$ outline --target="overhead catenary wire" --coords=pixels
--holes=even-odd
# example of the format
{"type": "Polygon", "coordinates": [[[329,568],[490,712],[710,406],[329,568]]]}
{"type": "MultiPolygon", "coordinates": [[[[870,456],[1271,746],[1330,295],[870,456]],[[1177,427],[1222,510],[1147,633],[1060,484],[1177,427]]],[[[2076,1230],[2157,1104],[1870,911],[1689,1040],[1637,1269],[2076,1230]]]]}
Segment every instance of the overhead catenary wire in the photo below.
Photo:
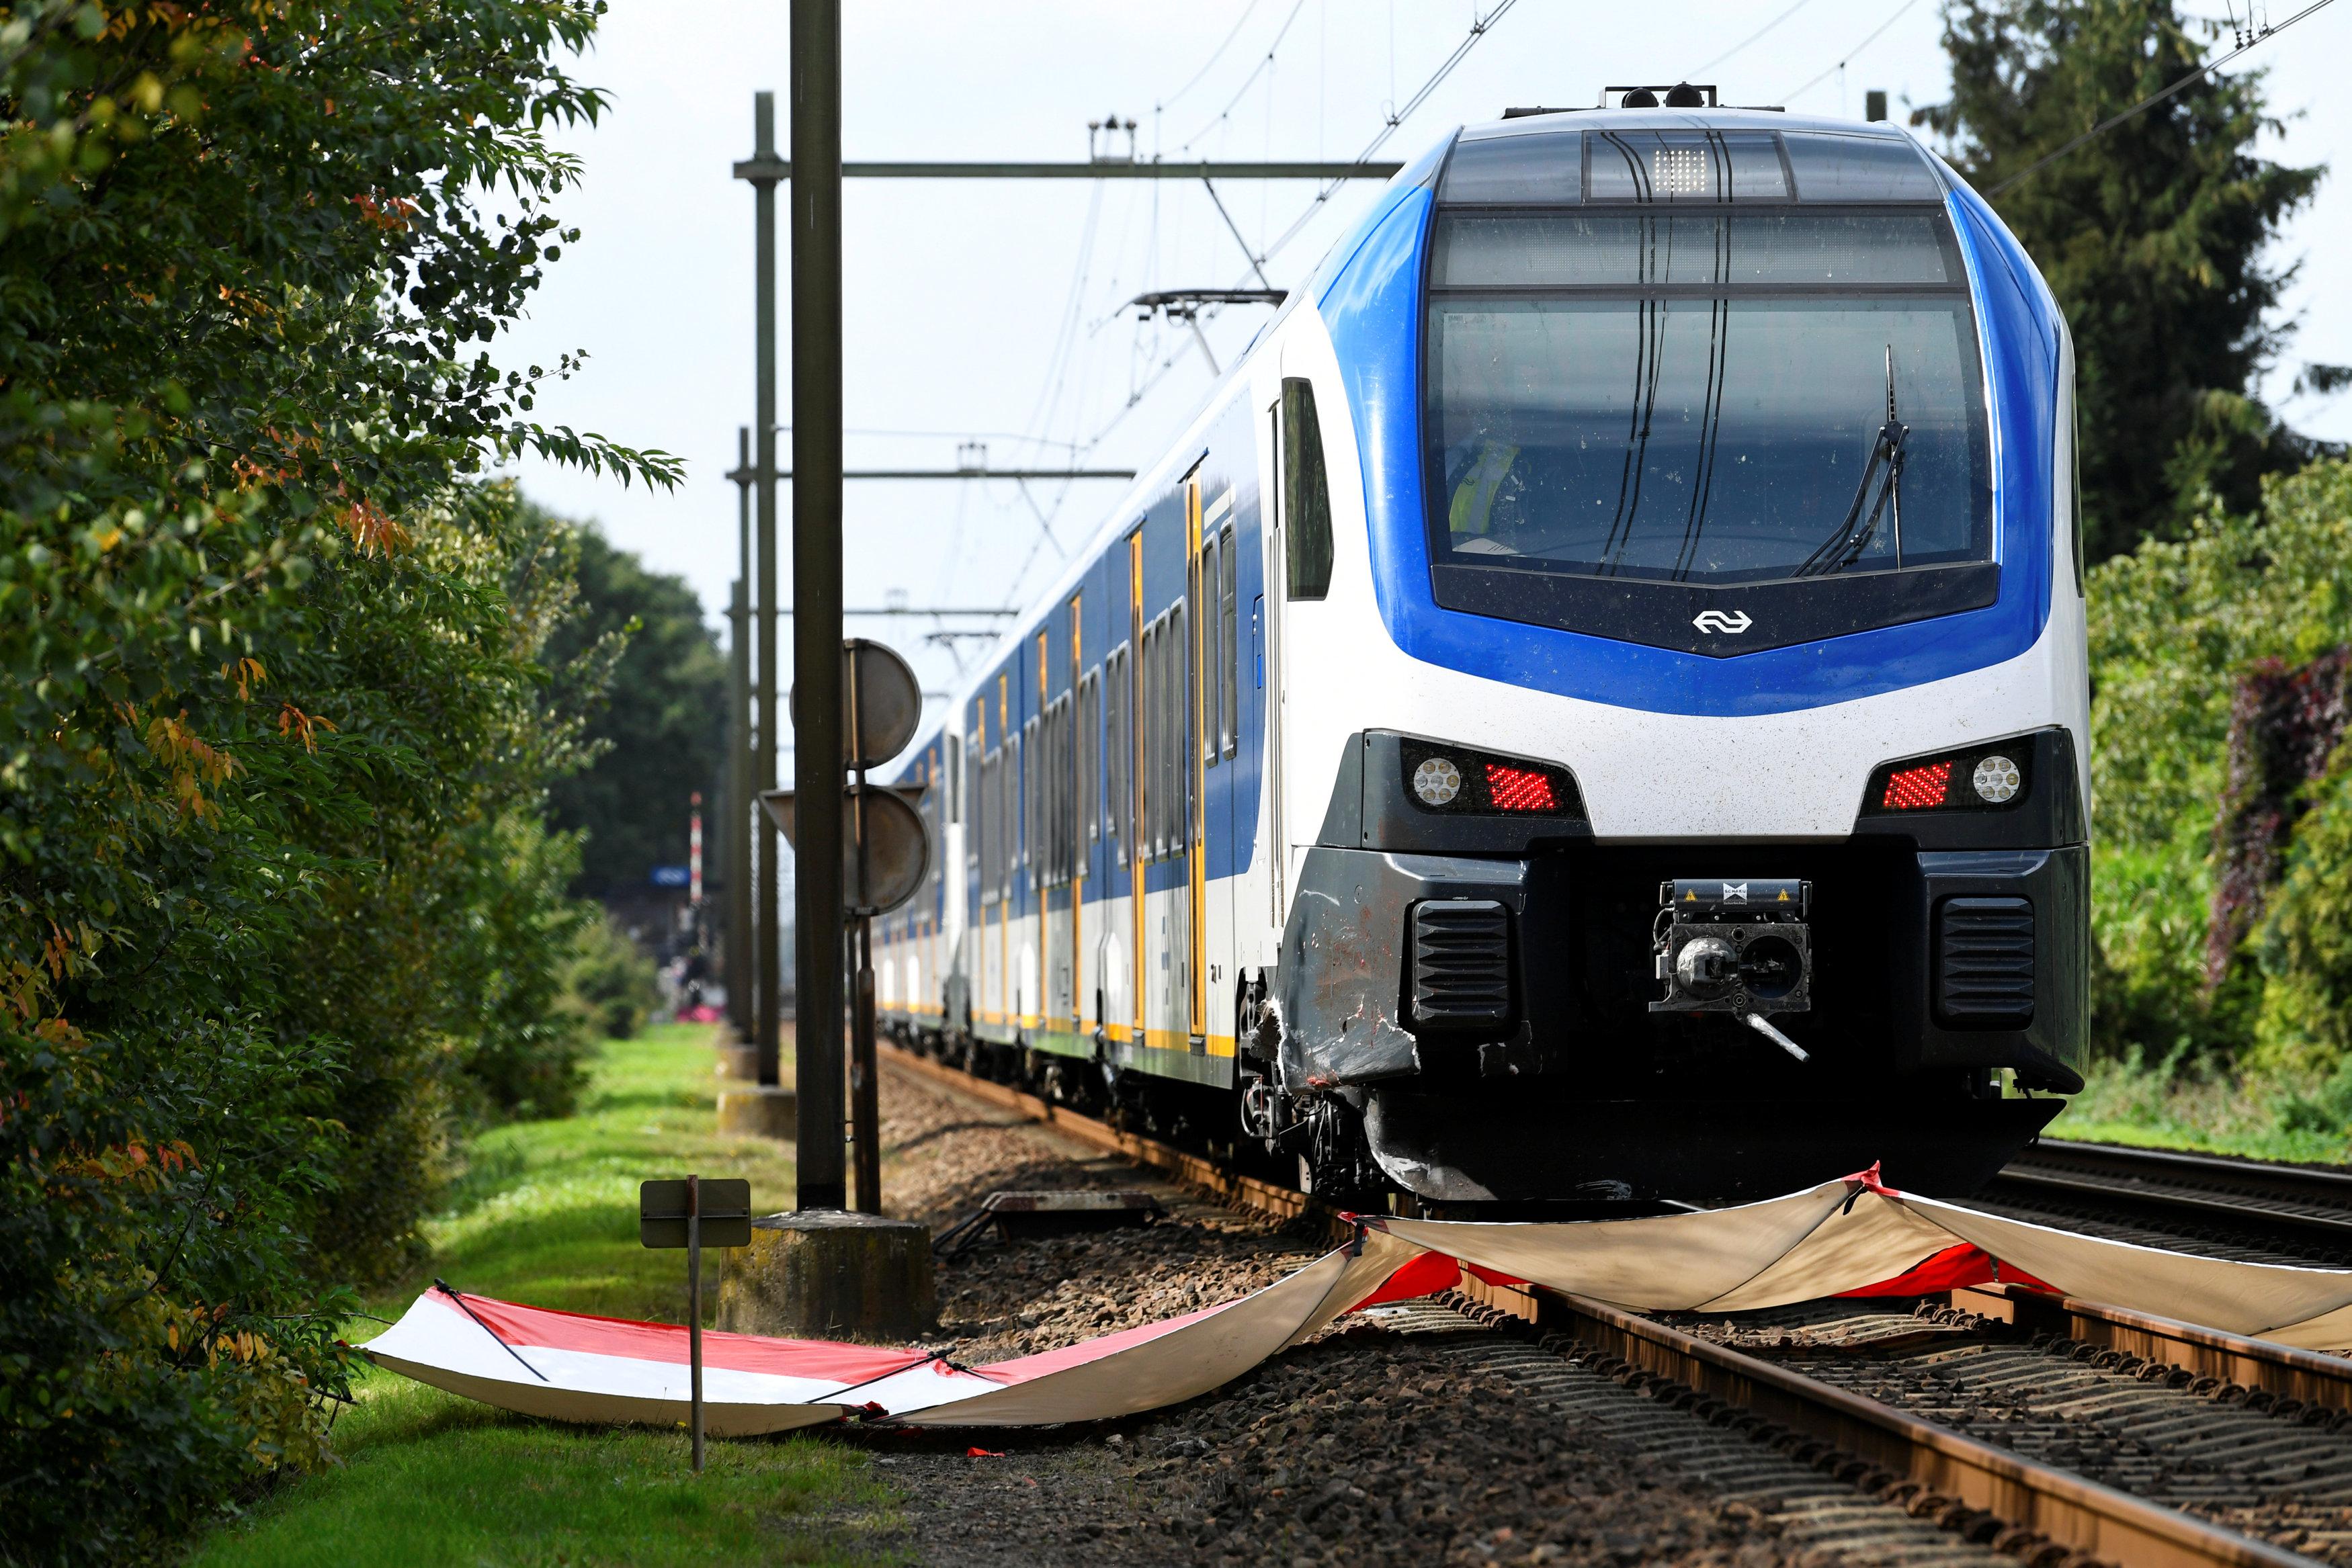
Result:
{"type": "Polygon", "coordinates": [[[1165,110],[1188,93],[1203,79],[1238,37],[1263,0],[1250,0],[1233,27],[1203,63],[1185,83],[1154,105],[1155,113],[1165,110]]]}
{"type": "Polygon", "coordinates": [[[1784,95],[1784,101],[1792,101],[1845,67],[1854,58],[1873,44],[1916,5],[1919,0],[1906,0],[1904,4],[1858,44],[1850,48],[1833,64],[1799,88],[1784,95]]]}
{"type": "Polygon", "coordinates": [[[2191,84],[2330,5],[2334,0],[2317,0],[2274,26],[2266,26],[2229,53],[2194,68],[2158,92],[2104,120],[1986,191],[1987,199],[1996,198],[2016,184],[2120,124],[2170,99],[2191,84]]]}
{"type": "Polygon", "coordinates": [[[1771,32],[1810,4],[1811,0],[1796,0],[1796,2],[1739,42],[1695,69],[1693,77],[1702,77],[1730,59],[1771,32]]]}
{"type": "Polygon", "coordinates": [[[1273,65],[1276,54],[1304,6],[1305,0],[1297,0],[1263,56],[1232,97],[1215,116],[1178,146],[1178,152],[1188,151],[1212,131],[1225,123],[1232,111],[1248,93],[1259,77],[1273,65]]]}
{"type": "MultiPolygon", "coordinates": [[[[1367,161],[1382,147],[1410,116],[1436,90],[1467,55],[1513,7],[1517,0],[1501,0],[1484,18],[1475,15],[1467,35],[1406,103],[1392,110],[1381,130],[1358,156],[1357,162],[1367,161]]],[[[1261,259],[1270,259],[1307,226],[1343,182],[1332,181],[1323,186],[1292,224],[1261,253],[1261,259]]]]}

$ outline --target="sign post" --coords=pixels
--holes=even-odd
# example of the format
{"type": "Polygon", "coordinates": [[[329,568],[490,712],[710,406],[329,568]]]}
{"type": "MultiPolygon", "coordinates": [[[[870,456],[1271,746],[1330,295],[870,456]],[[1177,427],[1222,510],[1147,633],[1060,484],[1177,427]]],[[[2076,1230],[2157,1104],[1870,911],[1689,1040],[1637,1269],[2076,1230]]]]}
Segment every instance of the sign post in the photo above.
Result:
{"type": "Polygon", "coordinates": [[[689,1304],[690,1418],[692,1469],[698,1474],[703,1469],[704,1442],[700,1261],[702,1246],[743,1247],[751,1243],[750,1188],[748,1179],[724,1178],[704,1183],[694,1174],[681,1179],[655,1179],[640,1183],[640,1229],[642,1245],[650,1249],[683,1248],[687,1250],[689,1304]]]}

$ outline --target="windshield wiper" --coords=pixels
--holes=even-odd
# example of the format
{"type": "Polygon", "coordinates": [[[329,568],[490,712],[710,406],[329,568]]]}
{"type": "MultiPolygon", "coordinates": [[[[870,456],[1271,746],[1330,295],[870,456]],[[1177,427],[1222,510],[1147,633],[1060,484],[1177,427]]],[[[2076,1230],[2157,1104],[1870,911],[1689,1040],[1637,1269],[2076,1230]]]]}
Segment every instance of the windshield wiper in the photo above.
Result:
{"type": "Polygon", "coordinates": [[[1890,343],[1886,349],[1885,371],[1886,418],[1875,436],[1853,502],[1838,530],[1796,568],[1793,575],[1801,578],[1840,571],[1859,559],[1874,538],[1881,518],[1890,513],[1896,569],[1903,565],[1899,486],[1909,427],[1898,419],[1890,343]]]}

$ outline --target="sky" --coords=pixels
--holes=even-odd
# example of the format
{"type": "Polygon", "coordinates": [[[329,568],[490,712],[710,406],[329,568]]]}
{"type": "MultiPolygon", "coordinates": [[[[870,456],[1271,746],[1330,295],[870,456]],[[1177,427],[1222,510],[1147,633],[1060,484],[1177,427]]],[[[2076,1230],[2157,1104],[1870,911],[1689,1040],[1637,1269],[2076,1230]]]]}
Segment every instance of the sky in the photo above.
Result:
{"type": "MultiPolygon", "coordinates": [[[[1887,89],[1895,110],[1939,101],[1948,84],[1937,0],[1665,0],[1633,7],[1494,0],[1199,0],[1182,6],[1046,0],[859,0],[844,7],[844,157],[853,160],[1086,159],[1091,120],[1133,119],[1141,156],[1349,160],[1364,152],[1486,18],[1493,22],[1373,155],[1401,159],[1511,104],[1591,104],[1605,83],[1717,82],[1723,100],[1861,118],[1867,89],[1887,89]]],[[[1264,307],[1225,308],[1191,329],[1119,308],[1146,289],[1251,283],[1243,246],[1197,183],[849,181],[845,193],[845,408],[849,466],[953,467],[967,441],[992,465],[1147,467],[1178,432],[1269,313],[1264,307]]],[[[788,139],[788,5],[693,0],[615,0],[593,50],[572,68],[612,99],[599,124],[559,135],[583,176],[557,211],[583,229],[496,355],[517,367],[585,350],[585,368],[541,394],[534,416],[684,458],[686,480],[667,494],[528,460],[516,470],[529,495],[689,583],[719,625],[736,568],[737,490],[725,477],[754,403],[753,193],[730,169],[752,151],[752,94],[776,91],[779,143],[788,139]]],[[[845,502],[845,594],[850,607],[1020,607],[1119,500],[1117,482],[852,482],[845,502]]],[[[2301,329],[2266,392],[2305,431],[2352,440],[2352,398],[2292,400],[2288,388],[2302,362],[2352,363],[2352,298],[2340,260],[2352,238],[2352,169],[2344,169],[2285,229],[2275,260],[2301,267],[2284,309],[2301,329]]],[[[2286,128],[2263,150],[2290,163],[2339,162],[2352,141],[2352,97],[2334,90],[2352,47],[2352,4],[2322,11],[2250,54],[2286,128]]],[[[1301,282],[1377,188],[1359,181],[1316,207],[1313,183],[1230,183],[1219,193],[1250,249],[1264,252],[1303,215],[1309,221],[1264,263],[1275,287],[1301,282]]],[[[901,616],[851,623],[908,654],[926,689],[944,689],[985,643],[935,635],[988,621],[901,616]]],[[[782,419],[790,423],[789,327],[779,376],[782,419]]]]}

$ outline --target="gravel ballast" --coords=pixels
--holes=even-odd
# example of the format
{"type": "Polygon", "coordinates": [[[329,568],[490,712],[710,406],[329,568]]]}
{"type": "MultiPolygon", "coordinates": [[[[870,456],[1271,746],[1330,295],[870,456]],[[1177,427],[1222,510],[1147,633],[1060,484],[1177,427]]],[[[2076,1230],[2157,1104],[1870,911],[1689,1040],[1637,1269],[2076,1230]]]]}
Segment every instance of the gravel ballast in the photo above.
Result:
{"type": "MultiPolygon", "coordinates": [[[[1679,1563],[1738,1566],[1875,1561],[1782,1539],[1774,1500],[1709,1485],[1587,1420],[1547,1408],[1448,1347],[1455,1339],[1355,1319],[1188,1406],[1101,1426],[1029,1431],[922,1432],[854,1428],[851,1435],[906,1494],[907,1537],[889,1543],[921,1563],[955,1565],[1118,1563],[1679,1563]]],[[[940,1267],[940,1343],[978,1361],[1051,1348],[1205,1306],[1278,1279],[1329,1245],[1319,1222],[1278,1223],[1213,1206],[1150,1175],[900,1071],[884,1072],[885,1193],[892,1211],[944,1230],[997,1188],[1134,1188],[1153,1192],[1170,1212],[1156,1225],[983,1244],[940,1267]]]]}

